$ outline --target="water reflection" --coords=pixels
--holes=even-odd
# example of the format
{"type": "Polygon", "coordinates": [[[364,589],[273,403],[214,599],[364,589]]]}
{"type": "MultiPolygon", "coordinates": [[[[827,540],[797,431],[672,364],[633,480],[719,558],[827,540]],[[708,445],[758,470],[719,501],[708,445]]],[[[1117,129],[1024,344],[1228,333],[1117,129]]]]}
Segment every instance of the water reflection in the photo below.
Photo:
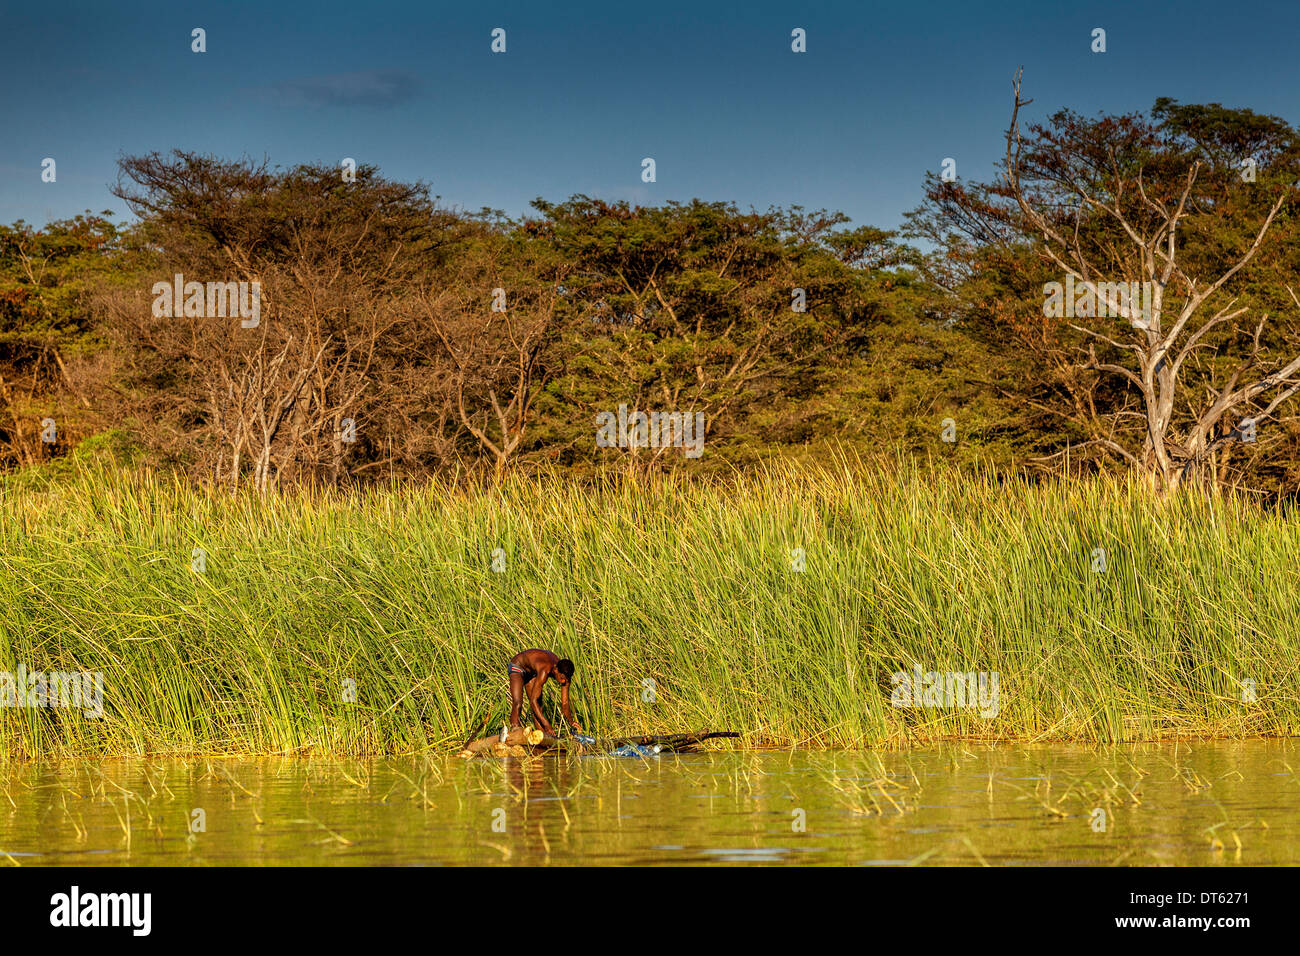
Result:
{"type": "Polygon", "coordinates": [[[13,764],[0,767],[0,865],[278,864],[694,864],[759,865],[1044,864],[1300,864],[1300,781],[1295,740],[1152,745],[1108,749],[955,745],[893,753],[720,752],[643,760],[599,757],[458,760],[442,756],[400,759],[127,760],[13,764]]]}

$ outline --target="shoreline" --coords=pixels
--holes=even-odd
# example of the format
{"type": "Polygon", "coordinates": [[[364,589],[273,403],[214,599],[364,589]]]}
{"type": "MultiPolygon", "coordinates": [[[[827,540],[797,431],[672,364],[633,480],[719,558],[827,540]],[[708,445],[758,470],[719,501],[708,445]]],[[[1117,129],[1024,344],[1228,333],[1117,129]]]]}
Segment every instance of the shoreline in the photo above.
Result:
{"type": "MultiPolygon", "coordinates": [[[[950,746],[975,745],[991,749],[1072,749],[1102,751],[1185,744],[1222,743],[1267,743],[1300,740],[1300,733],[1233,736],[1209,734],[1184,734],[1103,742],[1076,738],[985,737],[936,737],[919,739],[907,745],[852,747],[830,746],[819,747],[765,743],[747,746],[701,745],[697,750],[684,753],[665,752],[656,756],[681,756],[734,753],[748,755],[777,753],[792,754],[835,754],[850,755],[919,753],[950,746]]],[[[322,752],[306,750],[297,752],[211,751],[155,751],[143,753],[55,753],[40,755],[0,754],[0,765],[73,762],[230,760],[237,761],[277,760],[312,761],[394,760],[426,757],[457,758],[457,747],[439,745],[419,750],[384,752],[322,752]]],[[[529,758],[600,757],[609,755],[599,753],[571,754],[560,751],[524,755],[529,758]]],[[[497,759],[520,759],[519,755],[482,754],[497,759]]]]}

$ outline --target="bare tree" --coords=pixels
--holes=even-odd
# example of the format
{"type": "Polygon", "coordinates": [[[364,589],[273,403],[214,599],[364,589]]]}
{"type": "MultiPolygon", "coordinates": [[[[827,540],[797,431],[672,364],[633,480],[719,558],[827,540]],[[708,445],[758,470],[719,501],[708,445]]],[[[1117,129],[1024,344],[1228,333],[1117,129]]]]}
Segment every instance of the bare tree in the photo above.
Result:
{"type": "Polygon", "coordinates": [[[1197,206],[1196,187],[1204,164],[1192,160],[1176,189],[1157,192],[1144,177],[1144,166],[1123,163],[1112,148],[1104,165],[1039,153],[1033,160],[1032,177],[1048,188],[1035,190],[1026,187],[1026,148],[1019,126],[1020,109],[1032,101],[1021,99],[1021,75],[1013,81],[1014,105],[1007,136],[1005,176],[1007,192],[1023,215],[1027,231],[1038,235],[1038,253],[1094,298],[1098,315],[1106,312],[1129,323],[1124,333],[1102,325],[1100,319],[1070,326],[1089,339],[1084,367],[1122,378],[1138,395],[1137,408],[1120,410],[1120,416],[1139,416],[1144,425],[1140,447],[1125,444],[1118,436],[1094,438],[1086,444],[1102,446],[1143,470],[1157,488],[1175,490],[1225,443],[1253,439],[1254,429],[1275,415],[1280,406],[1300,390],[1300,356],[1267,363],[1262,354],[1261,337],[1269,317],[1265,312],[1255,325],[1249,348],[1224,381],[1206,385],[1203,396],[1180,384],[1180,372],[1204,349],[1221,350],[1225,340],[1212,344],[1211,333],[1249,312],[1236,295],[1226,295],[1229,283],[1257,256],[1289,195],[1281,189],[1247,244],[1205,275],[1187,263],[1180,246],[1180,227],[1197,206]],[[1116,242],[1097,242],[1084,225],[1091,215],[1119,230],[1116,242]],[[1135,283],[1144,290],[1148,305],[1125,292],[1135,283]],[[1112,351],[1106,359],[1097,357],[1097,344],[1112,351]]]}
{"type": "Polygon", "coordinates": [[[493,250],[479,248],[474,255],[487,255],[487,262],[480,268],[472,256],[450,285],[424,293],[426,315],[448,363],[448,382],[459,423],[493,459],[495,473],[501,474],[520,450],[538,392],[548,373],[542,356],[560,332],[566,268],[561,264],[536,262],[527,256],[512,263],[508,278],[503,278],[493,250]]]}
{"type": "Polygon", "coordinates": [[[164,279],[174,270],[195,281],[243,282],[260,287],[260,322],[249,323],[246,316],[156,316],[138,294],[107,296],[114,324],[135,346],[134,352],[154,358],[153,380],[177,365],[182,369],[177,428],[187,432],[201,467],[215,480],[234,488],[246,480],[260,491],[281,480],[339,482],[349,473],[350,449],[364,423],[382,422],[386,412],[366,399],[375,393],[376,370],[393,366],[392,332],[417,314],[411,287],[426,276],[430,253],[448,221],[426,201],[424,187],[389,183],[363,167],[351,181],[329,167],[300,167],[276,175],[248,162],[228,163],[182,153],[170,158],[153,155],[125,160],[122,169],[131,182],[116,191],[145,217],[144,231],[155,243],[164,279]],[[205,413],[199,419],[183,413],[184,402],[202,400],[205,413]]]}

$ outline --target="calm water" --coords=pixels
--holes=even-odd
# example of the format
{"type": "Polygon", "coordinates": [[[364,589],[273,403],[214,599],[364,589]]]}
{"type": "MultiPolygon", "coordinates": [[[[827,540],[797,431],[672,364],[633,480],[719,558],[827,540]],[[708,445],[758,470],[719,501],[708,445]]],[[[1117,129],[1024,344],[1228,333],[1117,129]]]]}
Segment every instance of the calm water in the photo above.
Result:
{"type": "Polygon", "coordinates": [[[973,864],[1300,864],[1300,740],[1139,746],[1120,749],[954,745],[889,754],[726,752],[653,758],[414,759],[350,761],[296,759],[74,762],[9,765],[0,775],[0,865],[297,864],[973,864]]]}

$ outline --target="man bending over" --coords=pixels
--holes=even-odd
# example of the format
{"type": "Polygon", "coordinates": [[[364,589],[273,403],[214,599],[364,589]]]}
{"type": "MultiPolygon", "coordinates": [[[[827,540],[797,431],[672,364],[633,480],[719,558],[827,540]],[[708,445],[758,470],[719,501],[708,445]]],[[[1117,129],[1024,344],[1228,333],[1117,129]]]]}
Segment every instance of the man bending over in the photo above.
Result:
{"type": "Polygon", "coordinates": [[[577,733],[582,731],[571,713],[569,698],[569,686],[575,669],[572,661],[560,658],[551,651],[540,649],[528,649],[516,654],[508,664],[511,700],[510,729],[520,728],[520,714],[523,696],[526,688],[532,711],[541,729],[551,736],[556,736],[554,729],[543,715],[540,705],[540,699],[543,686],[548,679],[553,679],[561,686],[561,713],[577,733]]]}

